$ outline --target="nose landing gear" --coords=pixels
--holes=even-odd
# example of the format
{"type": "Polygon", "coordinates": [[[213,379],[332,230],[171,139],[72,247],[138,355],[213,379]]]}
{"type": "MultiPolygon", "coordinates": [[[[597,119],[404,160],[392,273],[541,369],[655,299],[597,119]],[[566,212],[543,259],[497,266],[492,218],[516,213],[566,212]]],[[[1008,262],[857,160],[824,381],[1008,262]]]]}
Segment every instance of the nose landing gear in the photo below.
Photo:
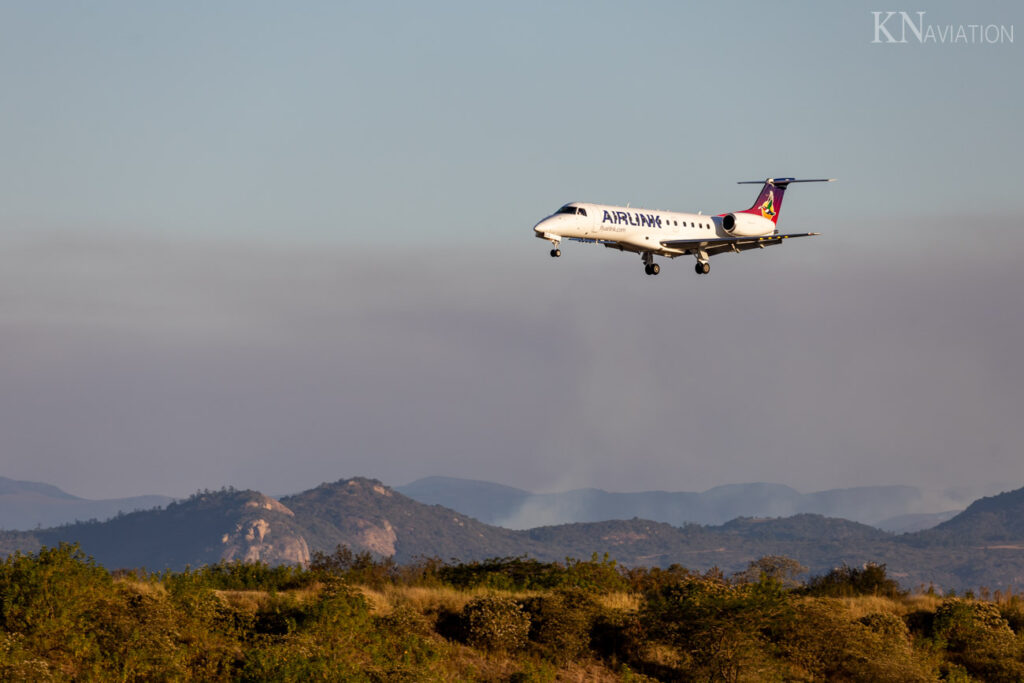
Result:
{"type": "Polygon", "coordinates": [[[561,256],[561,252],[559,248],[555,248],[550,251],[550,256],[553,258],[557,258],[561,256]]]}
{"type": "Polygon", "coordinates": [[[657,275],[660,271],[660,266],[654,262],[654,254],[649,252],[645,252],[640,255],[645,266],[645,273],[649,275],[657,275]]]}

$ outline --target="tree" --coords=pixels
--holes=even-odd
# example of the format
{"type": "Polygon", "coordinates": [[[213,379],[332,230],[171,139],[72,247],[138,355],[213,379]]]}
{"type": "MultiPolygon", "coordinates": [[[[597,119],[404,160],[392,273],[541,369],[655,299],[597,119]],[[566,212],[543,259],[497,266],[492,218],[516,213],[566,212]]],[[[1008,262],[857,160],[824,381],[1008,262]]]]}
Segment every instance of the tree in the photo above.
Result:
{"type": "Polygon", "coordinates": [[[747,570],[736,575],[738,583],[754,583],[768,579],[777,582],[784,588],[795,588],[801,584],[797,577],[807,571],[807,567],[802,566],[799,562],[789,557],[777,555],[767,555],[749,563],[747,570]]]}

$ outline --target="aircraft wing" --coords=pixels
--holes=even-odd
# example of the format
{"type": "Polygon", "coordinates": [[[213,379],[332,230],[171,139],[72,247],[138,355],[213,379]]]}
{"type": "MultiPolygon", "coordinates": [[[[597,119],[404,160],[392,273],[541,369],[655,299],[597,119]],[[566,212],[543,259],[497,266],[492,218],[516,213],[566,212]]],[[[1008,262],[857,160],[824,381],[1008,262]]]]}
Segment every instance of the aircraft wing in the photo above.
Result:
{"type": "Polygon", "coordinates": [[[677,249],[685,253],[691,250],[702,250],[710,255],[730,251],[743,251],[781,243],[783,240],[791,238],[817,235],[821,233],[796,233],[794,234],[779,234],[755,237],[737,237],[679,240],[666,240],[661,242],[662,247],[670,249],[677,249]]]}

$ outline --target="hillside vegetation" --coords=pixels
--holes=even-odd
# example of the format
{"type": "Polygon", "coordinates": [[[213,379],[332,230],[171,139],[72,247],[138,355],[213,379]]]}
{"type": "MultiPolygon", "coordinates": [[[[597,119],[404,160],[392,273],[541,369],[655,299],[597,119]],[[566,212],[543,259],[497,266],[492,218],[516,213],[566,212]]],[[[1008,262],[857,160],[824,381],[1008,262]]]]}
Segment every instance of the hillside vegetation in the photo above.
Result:
{"type": "Polygon", "coordinates": [[[76,546],[64,545],[27,554],[15,553],[0,564],[0,680],[397,680],[550,681],[557,680],[862,681],[1022,680],[1024,670],[1024,602],[1012,595],[946,597],[904,594],[881,566],[841,567],[801,584],[794,579],[803,568],[785,557],[762,557],[742,573],[692,572],[682,567],[623,569],[607,558],[547,563],[522,557],[453,564],[430,558],[403,565],[340,547],[330,554],[314,552],[308,568],[232,562],[156,574],[105,571],[76,546]]]}

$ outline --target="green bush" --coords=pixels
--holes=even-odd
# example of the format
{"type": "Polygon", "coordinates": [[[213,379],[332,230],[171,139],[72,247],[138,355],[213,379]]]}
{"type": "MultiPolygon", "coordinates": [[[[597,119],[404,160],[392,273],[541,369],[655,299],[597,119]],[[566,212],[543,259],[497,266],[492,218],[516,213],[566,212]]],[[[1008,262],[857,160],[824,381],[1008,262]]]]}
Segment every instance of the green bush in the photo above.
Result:
{"type": "Polygon", "coordinates": [[[486,650],[495,650],[514,651],[522,648],[527,641],[530,630],[530,620],[520,604],[510,598],[498,596],[483,596],[470,601],[463,609],[461,614],[466,641],[469,645],[486,650]]]}
{"type": "Polygon", "coordinates": [[[944,647],[951,662],[961,666],[971,675],[985,680],[1002,681],[1024,681],[1024,664],[1021,644],[995,604],[983,602],[976,602],[958,598],[946,599],[936,610],[933,625],[933,635],[938,644],[944,647]]]}
{"type": "Polygon", "coordinates": [[[774,580],[754,584],[732,585],[714,571],[703,577],[691,577],[647,594],[641,613],[642,626],[653,638],[674,648],[685,670],[674,675],[679,677],[734,680],[743,672],[749,678],[771,678],[779,675],[768,635],[774,623],[785,618],[792,610],[789,597],[774,580]]]}
{"type": "Polygon", "coordinates": [[[530,622],[529,638],[543,656],[557,662],[564,662],[581,656],[589,648],[591,628],[599,612],[598,605],[587,592],[577,588],[557,590],[548,594],[527,598],[522,602],[524,611],[528,614],[530,622]]]}
{"type": "Polygon", "coordinates": [[[796,604],[791,617],[776,623],[771,637],[789,671],[783,678],[801,680],[890,681],[894,683],[935,680],[935,676],[928,662],[922,660],[910,645],[906,628],[898,617],[890,614],[871,614],[859,620],[853,620],[847,608],[835,601],[821,599],[813,601],[802,601],[796,604]]]}
{"type": "Polygon", "coordinates": [[[876,612],[861,617],[858,621],[874,632],[886,639],[896,642],[901,642],[905,644],[909,642],[910,632],[905,622],[899,617],[894,614],[886,612],[876,612]]]}
{"type": "Polygon", "coordinates": [[[271,566],[262,562],[246,562],[238,561],[228,562],[223,560],[215,564],[203,566],[197,569],[188,568],[180,573],[166,572],[163,577],[165,582],[184,583],[198,587],[223,590],[265,590],[283,591],[308,587],[318,578],[314,573],[294,565],[281,565],[271,566]]]}
{"type": "Polygon", "coordinates": [[[394,607],[390,613],[376,619],[379,628],[393,634],[409,634],[428,635],[432,630],[432,624],[423,614],[407,605],[399,604],[394,607]]]}
{"type": "Polygon", "coordinates": [[[552,588],[564,582],[566,569],[558,563],[547,563],[523,556],[517,557],[491,558],[481,561],[445,565],[439,568],[438,576],[446,584],[461,588],[485,587],[501,590],[545,589],[552,588]]]}
{"type": "Polygon", "coordinates": [[[1024,602],[1019,597],[1014,596],[1007,602],[1000,605],[999,609],[1001,616],[1005,619],[1012,630],[1019,635],[1024,631],[1024,602]]]}
{"type": "Polygon", "coordinates": [[[895,580],[888,578],[885,564],[867,563],[861,568],[851,567],[845,564],[832,570],[824,575],[811,578],[803,591],[807,595],[823,597],[848,597],[862,595],[872,595],[896,598],[906,595],[895,580]]]}
{"type": "Polygon", "coordinates": [[[378,590],[386,585],[394,583],[399,573],[399,569],[392,556],[378,560],[368,551],[353,553],[346,545],[338,545],[333,553],[329,555],[320,551],[312,552],[308,573],[317,580],[342,579],[350,583],[370,586],[378,590]]]}
{"type": "Polygon", "coordinates": [[[20,634],[12,651],[23,651],[12,658],[26,664],[38,659],[73,676],[84,675],[102,664],[103,654],[96,637],[95,620],[104,616],[109,609],[114,590],[112,578],[76,545],[61,544],[58,548],[42,547],[37,554],[15,553],[0,563],[0,631],[20,634]]]}

